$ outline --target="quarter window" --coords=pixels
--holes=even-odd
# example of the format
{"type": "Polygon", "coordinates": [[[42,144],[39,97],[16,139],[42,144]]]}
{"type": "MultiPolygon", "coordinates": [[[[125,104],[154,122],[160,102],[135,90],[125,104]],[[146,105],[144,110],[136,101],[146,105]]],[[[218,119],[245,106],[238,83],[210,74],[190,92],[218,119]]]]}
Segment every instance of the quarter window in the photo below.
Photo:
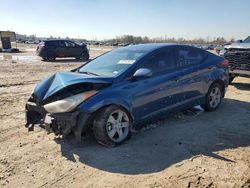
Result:
{"type": "Polygon", "coordinates": [[[250,36],[244,40],[243,43],[250,43],[250,36]]]}

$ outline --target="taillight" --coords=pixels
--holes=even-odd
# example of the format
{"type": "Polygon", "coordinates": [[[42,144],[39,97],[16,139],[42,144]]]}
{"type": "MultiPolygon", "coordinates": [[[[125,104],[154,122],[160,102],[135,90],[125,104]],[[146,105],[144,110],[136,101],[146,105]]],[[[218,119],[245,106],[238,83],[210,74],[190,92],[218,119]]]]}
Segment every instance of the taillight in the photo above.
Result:
{"type": "Polygon", "coordinates": [[[44,44],[40,44],[39,47],[40,48],[44,47],[44,44]]]}
{"type": "Polygon", "coordinates": [[[42,48],[46,45],[45,44],[44,42],[40,42],[38,45],[38,48],[42,48]]]}
{"type": "Polygon", "coordinates": [[[229,68],[227,67],[229,67],[229,61],[225,59],[220,63],[223,67],[229,68]]]}

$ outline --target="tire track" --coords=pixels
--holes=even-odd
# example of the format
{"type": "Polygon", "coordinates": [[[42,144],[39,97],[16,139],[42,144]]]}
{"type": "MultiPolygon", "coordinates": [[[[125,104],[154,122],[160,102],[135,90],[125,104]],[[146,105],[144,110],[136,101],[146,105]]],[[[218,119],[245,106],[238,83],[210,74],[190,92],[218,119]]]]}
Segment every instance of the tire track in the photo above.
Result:
{"type": "Polygon", "coordinates": [[[0,88],[5,87],[17,86],[28,85],[34,84],[38,82],[39,81],[41,80],[34,80],[30,81],[20,82],[22,83],[18,82],[20,83],[14,83],[4,84],[0,84],[0,88]]]}

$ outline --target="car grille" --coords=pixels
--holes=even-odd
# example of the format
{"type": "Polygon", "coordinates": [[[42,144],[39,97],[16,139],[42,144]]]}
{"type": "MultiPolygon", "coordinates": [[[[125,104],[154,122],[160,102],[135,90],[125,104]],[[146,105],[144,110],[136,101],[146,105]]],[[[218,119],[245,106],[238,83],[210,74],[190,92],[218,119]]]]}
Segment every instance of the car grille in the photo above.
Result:
{"type": "Polygon", "coordinates": [[[250,49],[229,49],[225,54],[225,58],[229,61],[229,65],[231,69],[237,69],[246,70],[250,70],[250,49]]]}

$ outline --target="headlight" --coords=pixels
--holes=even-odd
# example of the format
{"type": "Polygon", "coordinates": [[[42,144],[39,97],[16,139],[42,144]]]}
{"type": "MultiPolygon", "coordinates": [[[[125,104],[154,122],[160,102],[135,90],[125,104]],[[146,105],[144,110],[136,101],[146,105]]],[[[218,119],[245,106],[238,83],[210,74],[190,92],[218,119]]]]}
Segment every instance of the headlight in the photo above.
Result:
{"type": "Polygon", "coordinates": [[[81,103],[85,100],[94,95],[98,92],[96,91],[89,91],[69,97],[61,100],[57,101],[44,105],[45,110],[51,113],[60,113],[69,112],[73,110],[75,108],[81,103]]]}

